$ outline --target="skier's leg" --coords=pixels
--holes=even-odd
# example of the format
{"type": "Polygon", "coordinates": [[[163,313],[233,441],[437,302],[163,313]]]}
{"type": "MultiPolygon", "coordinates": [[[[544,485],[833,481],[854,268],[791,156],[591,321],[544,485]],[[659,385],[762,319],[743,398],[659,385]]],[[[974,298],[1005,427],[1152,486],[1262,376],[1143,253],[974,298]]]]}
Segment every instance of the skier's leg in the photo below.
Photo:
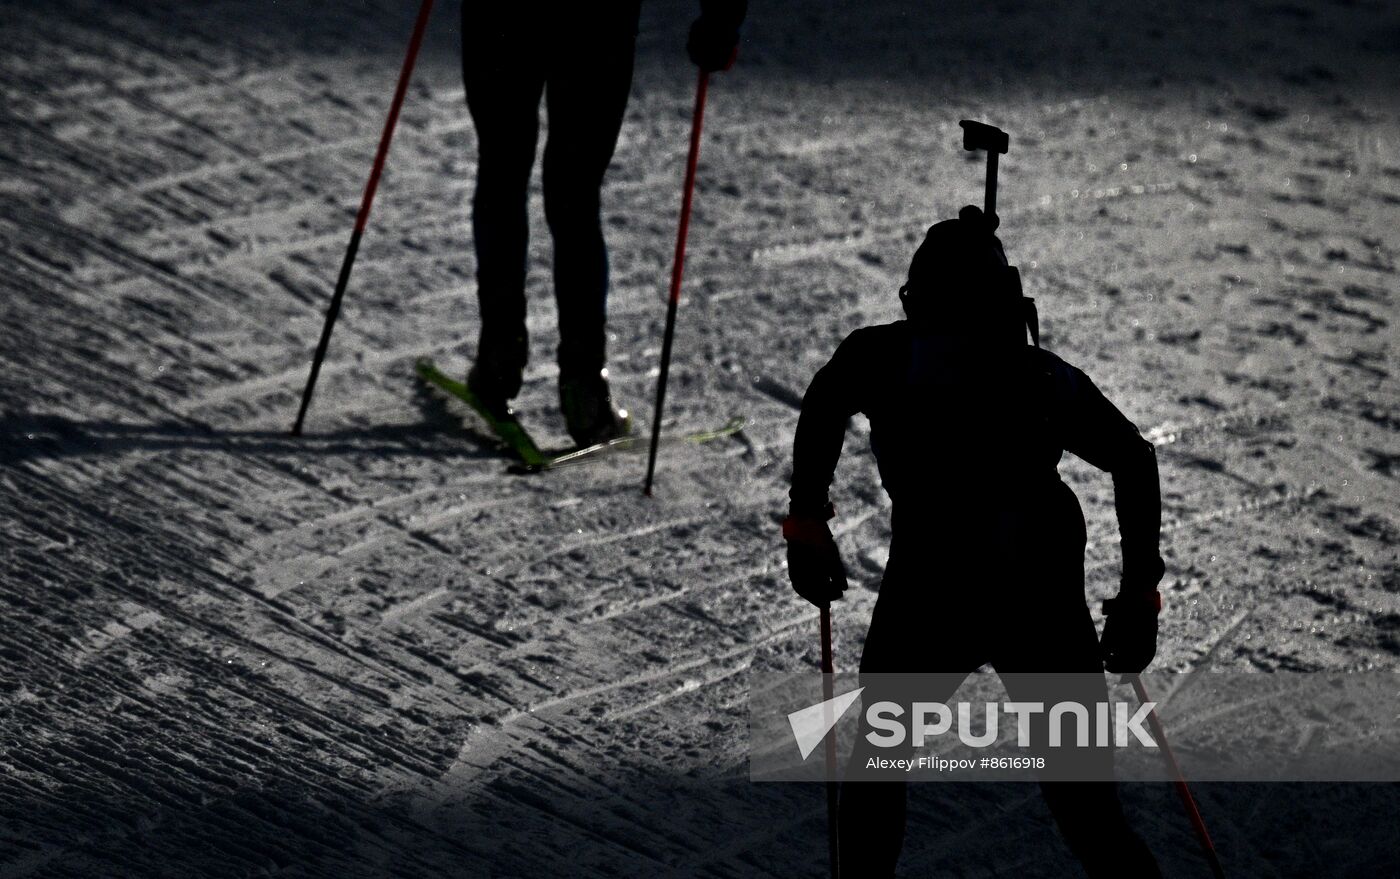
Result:
{"type": "MultiPolygon", "coordinates": [[[[842,875],[883,879],[893,876],[904,840],[907,812],[907,783],[902,781],[846,782],[841,785],[839,808],[839,848],[842,875]]],[[[858,745],[852,752],[847,775],[867,757],[858,745]]]]}
{"type": "MultiPolygon", "coordinates": [[[[1012,700],[1049,705],[1069,700],[1088,706],[1108,699],[1094,625],[1087,606],[1071,597],[1051,607],[1038,608],[1023,616],[1024,624],[1013,627],[1012,645],[994,663],[1012,700]],[[1046,678],[1043,673],[1066,674],[1064,678],[1046,678]],[[1023,670],[1035,670],[1037,674],[1019,675],[1023,670]]],[[[1161,874],[1149,849],[1127,822],[1113,780],[1097,781],[1043,781],[1039,787],[1068,846],[1082,864],[1089,878],[1125,876],[1157,877],[1161,874]]],[[[1107,746],[1076,756],[1084,761],[1079,769],[1094,778],[1112,778],[1113,751],[1107,746]]],[[[1047,742],[1047,724],[1044,714],[1033,719],[1034,741],[1047,742]]],[[[1047,748],[1045,757],[1054,759],[1047,748]]]]}
{"type": "Polygon", "coordinates": [[[1156,860],[1142,839],[1133,831],[1123,812],[1116,782],[1046,782],[1041,784],[1042,793],[1070,849],[1081,862],[1089,879],[1130,876],[1148,879],[1161,876],[1156,860]]]}
{"type": "MultiPolygon", "coordinates": [[[[931,701],[947,701],[968,674],[981,664],[974,647],[954,625],[930,632],[928,620],[938,617],[925,608],[908,605],[910,589],[927,585],[922,583],[900,583],[891,563],[882,582],[881,597],[874,612],[860,664],[863,706],[879,700],[878,679],[867,675],[929,673],[928,692],[919,694],[931,701]]],[[[839,821],[842,875],[866,877],[892,877],[904,841],[907,805],[907,782],[900,780],[886,781],[847,781],[841,785],[839,821]]],[[[866,765],[871,756],[892,759],[908,758],[915,750],[907,741],[901,748],[874,747],[864,736],[871,731],[862,714],[861,726],[847,767],[847,779],[866,765]]]]}
{"type": "Polygon", "coordinates": [[[472,214],[481,323],[477,359],[470,382],[475,392],[495,398],[501,404],[518,393],[528,352],[524,290],[528,239],[527,194],[538,134],[538,115],[545,74],[531,28],[539,27],[510,5],[466,3],[463,7],[463,68],[466,96],[477,134],[478,164],[472,214]]]}
{"type": "Polygon", "coordinates": [[[582,5],[575,14],[574,31],[562,37],[546,90],[549,130],[542,171],[546,216],[553,238],[555,294],[558,306],[560,383],[571,431],[579,442],[598,439],[594,427],[609,432],[612,413],[601,375],[605,365],[606,331],[606,302],[609,283],[608,259],[601,221],[600,189],[619,134],[631,86],[637,22],[636,3],[582,5]],[[576,405],[569,399],[572,381],[586,400],[576,405]],[[601,417],[609,424],[586,423],[601,417]],[[601,414],[585,410],[603,407],[601,414]]]}

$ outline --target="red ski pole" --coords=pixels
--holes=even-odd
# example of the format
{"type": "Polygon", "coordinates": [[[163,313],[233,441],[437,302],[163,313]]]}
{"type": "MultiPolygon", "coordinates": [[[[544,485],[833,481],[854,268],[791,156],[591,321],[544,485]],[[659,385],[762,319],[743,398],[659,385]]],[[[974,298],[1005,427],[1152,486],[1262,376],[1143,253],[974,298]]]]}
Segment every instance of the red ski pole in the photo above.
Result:
{"type": "Polygon", "coordinates": [[[699,75],[694,106],[688,156],[683,187],[683,194],[674,255],[654,414],[644,491],[647,496],[651,495],[677,312],[680,296],[687,236],[697,169],[704,111],[710,73],[702,69],[699,75]]]}
{"type": "MultiPolygon", "coordinates": [[[[1205,857],[1215,879],[1225,879],[1225,874],[1217,852],[1186,780],[1167,741],[1164,729],[1155,710],[1150,711],[1147,719],[1154,738],[1160,745],[1164,759],[1172,776],[1175,788],[1201,845],[1205,857]]],[[[1140,704],[1151,702],[1139,675],[1129,675],[1130,681],[1140,704]]]]}
{"type": "Polygon", "coordinates": [[[300,437],[302,428],[347,286],[350,274],[369,215],[374,196],[382,173],[400,111],[422,41],[434,0],[422,0],[368,181],[365,187],[350,241],[341,266],[336,286],[326,313],[322,331],[291,434],[300,437]]]}
{"type": "MultiPolygon", "coordinates": [[[[835,777],[837,757],[837,747],[834,723],[828,723],[828,732],[825,739],[827,824],[829,846],[830,872],[831,879],[840,879],[839,846],[838,787],[835,777]]],[[[823,700],[829,705],[834,696],[834,667],[830,604],[820,606],[821,658],[821,668],[823,675],[823,700]]]]}

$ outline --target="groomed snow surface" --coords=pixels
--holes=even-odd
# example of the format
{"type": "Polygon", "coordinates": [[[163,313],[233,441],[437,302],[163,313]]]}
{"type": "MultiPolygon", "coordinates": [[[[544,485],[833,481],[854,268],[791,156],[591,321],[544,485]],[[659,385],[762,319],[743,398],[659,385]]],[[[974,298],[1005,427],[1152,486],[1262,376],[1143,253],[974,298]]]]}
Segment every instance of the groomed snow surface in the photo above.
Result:
{"type": "MultiPolygon", "coordinates": [[[[820,788],[746,781],[748,674],[816,667],[816,614],[788,591],[779,536],[797,397],[847,331],[899,317],[895,290],[924,227],[981,198],[982,159],[961,152],[958,119],[981,118],[1011,133],[1001,177],[1002,238],[1040,304],[1046,346],[1087,370],[1157,444],[1164,478],[1166,582],[1160,669],[1395,670],[1400,664],[1397,489],[1400,437],[1394,364],[1400,212],[1400,16],[1387,3],[946,3],[754,1],[739,65],[713,82],[667,415],[676,427],[711,426],[738,412],[753,420],[742,441],[663,450],[654,500],[639,496],[645,457],[628,455],[544,476],[518,477],[461,414],[415,392],[411,363],[422,354],[465,371],[478,327],[468,212],[476,147],[458,76],[458,4],[437,9],[303,439],[286,436],[413,19],[416,3],[128,2],[3,3],[0,119],[0,876],[576,877],[825,875],[824,800],[820,788]]],[[[604,199],[614,275],[610,328],[614,388],[643,421],[649,418],[695,73],[681,51],[693,3],[646,3],[633,96],[604,199]]],[[[1394,786],[1205,786],[1196,791],[1232,877],[1396,875],[1394,786]]],[[[915,790],[902,875],[1060,877],[1077,871],[1033,785],[925,786],[915,790]]],[[[840,543],[856,582],[836,614],[838,666],[855,668],[889,539],[887,508],[858,422],[834,487],[840,543]]],[[[548,239],[536,188],[532,196],[531,365],[518,410],[548,446],[566,442],[556,403],[548,239]]],[[[1170,788],[1127,787],[1126,807],[1171,876],[1207,875],[1170,788]]],[[[1069,460],[1062,468],[1090,518],[1089,589],[1095,603],[1116,589],[1117,551],[1109,479],[1069,460]]]]}

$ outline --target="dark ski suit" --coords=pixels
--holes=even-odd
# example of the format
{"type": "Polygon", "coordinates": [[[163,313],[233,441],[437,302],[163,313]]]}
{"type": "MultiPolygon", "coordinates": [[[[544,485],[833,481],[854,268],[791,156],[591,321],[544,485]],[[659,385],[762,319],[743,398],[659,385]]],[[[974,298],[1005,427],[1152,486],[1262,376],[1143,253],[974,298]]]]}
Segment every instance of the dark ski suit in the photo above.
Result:
{"type": "MultiPolygon", "coordinates": [[[[1158,552],[1160,498],[1154,449],[1081,371],[1045,350],[1026,346],[1009,357],[980,356],[954,339],[923,333],[912,320],[856,330],[814,378],[804,398],[795,440],[791,497],[793,514],[824,509],[849,417],[864,412],[883,485],[892,500],[892,548],[859,668],[864,673],[945,673],[948,691],[930,697],[945,700],[967,674],[989,662],[1013,691],[1016,672],[1103,672],[1098,639],[1084,596],[1085,523],[1076,496],[1059,478],[1056,465],[1065,449],[1113,476],[1126,583],[1155,584],[1164,570],[1158,552]]],[[[1112,782],[1043,782],[1044,796],[1069,846],[1091,876],[1158,876],[1152,855],[1127,825],[1112,782]]],[[[905,835],[906,785],[902,782],[860,782],[843,785],[840,807],[842,867],[846,876],[891,876],[905,835]]]]}
{"type": "Polygon", "coordinates": [[[554,285],[559,314],[559,358],[562,370],[595,376],[604,365],[608,263],[600,216],[600,189],[617,141],[631,85],[640,0],[619,0],[605,3],[464,3],[462,14],[463,66],[467,102],[477,131],[479,159],[472,213],[481,318],[481,354],[500,369],[505,397],[515,396],[527,355],[525,285],[528,240],[527,191],[536,153],[541,97],[546,99],[550,133],[544,152],[542,176],[546,217],[555,244],[554,285]]]}

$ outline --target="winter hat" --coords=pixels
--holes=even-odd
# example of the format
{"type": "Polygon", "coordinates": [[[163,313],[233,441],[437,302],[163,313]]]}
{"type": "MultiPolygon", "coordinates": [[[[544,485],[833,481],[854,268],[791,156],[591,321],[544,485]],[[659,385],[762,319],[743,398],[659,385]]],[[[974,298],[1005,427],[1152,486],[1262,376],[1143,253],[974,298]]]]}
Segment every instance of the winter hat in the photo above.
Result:
{"type": "Polygon", "coordinates": [[[957,219],[942,221],[930,227],[911,261],[906,282],[899,290],[906,312],[912,317],[932,313],[951,314],[966,313],[989,305],[1006,304],[987,300],[999,300],[1006,286],[999,282],[1007,269],[1008,263],[1001,243],[994,233],[998,223],[995,215],[988,219],[978,207],[969,205],[962,208],[957,219]]]}

